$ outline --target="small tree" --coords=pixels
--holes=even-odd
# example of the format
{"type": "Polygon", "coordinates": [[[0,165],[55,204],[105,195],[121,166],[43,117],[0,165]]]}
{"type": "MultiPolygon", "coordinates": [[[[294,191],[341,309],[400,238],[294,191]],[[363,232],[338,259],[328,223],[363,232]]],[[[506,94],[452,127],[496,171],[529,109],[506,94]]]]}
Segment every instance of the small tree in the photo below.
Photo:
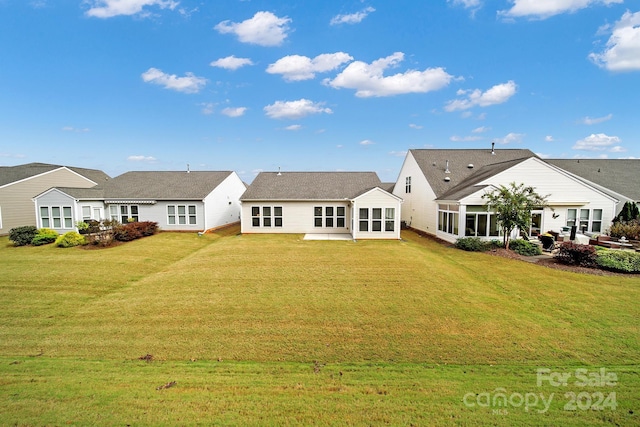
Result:
{"type": "Polygon", "coordinates": [[[549,196],[540,196],[533,187],[513,182],[506,186],[501,186],[481,196],[488,201],[485,204],[489,210],[496,213],[498,226],[502,229],[504,247],[508,249],[509,245],[510,235],[514,229],[519,228],[522,230],[527,230],[531,222],[531,210],[546,206],[546,198],[549,196]]]}
{"type": "Polygon", "coordinates": [[[626,201],[620,213],[613,219],[612,223],[624,222],[628,222],[634,220],[640,219],[640,211],[635,203],[636,202],[632,202],[626,201]]]}

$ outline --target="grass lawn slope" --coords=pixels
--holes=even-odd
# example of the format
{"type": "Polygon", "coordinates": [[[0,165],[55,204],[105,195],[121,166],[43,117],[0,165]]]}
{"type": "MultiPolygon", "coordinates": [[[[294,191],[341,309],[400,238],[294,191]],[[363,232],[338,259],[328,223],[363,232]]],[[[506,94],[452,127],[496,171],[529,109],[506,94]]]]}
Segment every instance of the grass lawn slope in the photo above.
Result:
{"type": "Polygon", "coordinates": [[[240,235],[236,227],[217,234],[164,233],[104,250],[62,249],[51,246],[13,248],[5,237],[0,239],[0,425],[379,425],[640,425],[640,277],[593,276],[548,269],[534,264],[448,248],[407,230],[402,241],[303,241],[300,235],[240,235]]]}

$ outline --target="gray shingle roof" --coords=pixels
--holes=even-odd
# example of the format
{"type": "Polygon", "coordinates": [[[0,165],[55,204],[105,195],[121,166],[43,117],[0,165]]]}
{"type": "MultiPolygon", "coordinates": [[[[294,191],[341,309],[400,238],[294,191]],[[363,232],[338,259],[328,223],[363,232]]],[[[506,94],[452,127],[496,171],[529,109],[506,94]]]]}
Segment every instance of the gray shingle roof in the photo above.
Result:
{"type": "Polygon", "coordinates": [[[233,172],[229,171],[135,171],[125,173],[112,179],[103,185],[105,199],[142,199],[165,200],[202,200],[209,194],[233,172]]]}
{"type": "Polygon", "coordinates": [[[444,200],[459,200],[487,186],[478,186],[478,183],[510,168],[526,160],[526,158],[523,158],[484,166],[445,193],[440,196],[439,199],[444,200]]]}
{"type": "Polygon", "coordinates": [[[453,196],[459,197],[477,190],[469,187],[480,181],[472,179],[468,181],[474,175],[486,177],[499,172],[502,164],[506,167],[505,162],[510,162],[516,160],[522,160],[532,157],[538,157],[528,149],[495,149],[493,154],[491,149],[412,149],[410,151],[435,194],[437,199],[441,199],[445,194],[451,200],[453,196]],[[497,165],[493,168],[486,168],[490,165],[497,165]],[[454,189],[455,193],[447,194],[454,189]],[[449,173],[445,173],[447,168],[447,162],[449,173]],[[449,181],[445,181],[445,177],[449,177],[449,181]],[[467,181],[465,186],[459,186],[467,181]]]}
{"type": "Polygon", "coordinates": [[[241,198],[242,201],[257,200],[275,200],[279,201],[290,200],[338,200],[351,199],[373,188],[381,186],[381,181],[375,172],[281,172],[261,172],[253,181],[241,198]]]}
{"type": "Polygon", "coordinates": [[[569,172],[591,182],[625,196],[633,200],[640,201],[640,159],[546,159],[545,161],[569,172]]]}
{"type": "MultiPolygon", "coordinates": [[[[0,186],[12,183],[61,168],[65,166],[42,163],[30,163],[22,165],[0,167],[0,186]]],[[[78,168],[76,167],[66,166],[69,169],[99,184],[110,177],[102,171],[94,169],[78,168]]]]}

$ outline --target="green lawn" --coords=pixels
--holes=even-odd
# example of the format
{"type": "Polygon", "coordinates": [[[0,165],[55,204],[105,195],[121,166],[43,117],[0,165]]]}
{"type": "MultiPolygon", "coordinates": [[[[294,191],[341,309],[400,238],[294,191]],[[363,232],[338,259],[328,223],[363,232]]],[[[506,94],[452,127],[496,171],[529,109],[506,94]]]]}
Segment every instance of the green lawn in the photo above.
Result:
{"type": "Polygon", "coordinates": [[[582,275],[554,270],[528,263],[448,248],[410,232],[403,232],[403,241],[303,241],[299,235],[239,235],[236,228],[212,235],[165,233],[104,250],[61,249],[50,246],[13,248],[5,237],[0,242],[0,425],[379,425],[640,425],[640,277],[582,275]],[[566,385],[538,384],[538,368],[570,376],[566,385]],[[603,368],[616,379],[606,386],[596,381],[603,368]],[[580,387],[580,372],[594,381],[580,387]],[[501,406],[500,392],[510,398],[501,406]],[[547,410],[540,400],[552,398],[547,410]],[[173,387],[156,389],[175,380],[173,387]],[[152,354],[151,362],[139,359],[152,354]]]}

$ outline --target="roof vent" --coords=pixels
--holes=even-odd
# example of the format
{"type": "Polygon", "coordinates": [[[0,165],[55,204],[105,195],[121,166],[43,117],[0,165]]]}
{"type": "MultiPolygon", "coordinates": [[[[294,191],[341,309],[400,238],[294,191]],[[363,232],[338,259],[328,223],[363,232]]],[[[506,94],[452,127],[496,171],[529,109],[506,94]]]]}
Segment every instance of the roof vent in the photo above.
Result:
{"type": "Polygon", "coordinates": [[[444,178],[445,183],[446,182],[449,182],[451,178],[447,176],[444,178]]]}
{"type": "Polygon", "coordinates": [[[446,174],[450,173],[449,166],[449,160],[446,160],[446,166],[445,173],[448,173],[446,174]]]}
{"type": "Polygon", "coordinates": [[[492,142],[491,147],[491,155],[495,155],[496,154],[495,151],[495,142],[492,142]]]}
{"type": "Polygon", "coordinates": [[[467,168],[471,169],[474,168],[474,165],[471,163],[467,165],[467,168]]]}
{"type": "Polygon", "coordinates": [[[277,176],[282,176],[281,169],[279,166],[277,176]]]}
{"type": "Polygon", "coordinates": [[[185,172],[190,173],[190,166],[191,165],[187,164],[187,171],[185,172]]]}

